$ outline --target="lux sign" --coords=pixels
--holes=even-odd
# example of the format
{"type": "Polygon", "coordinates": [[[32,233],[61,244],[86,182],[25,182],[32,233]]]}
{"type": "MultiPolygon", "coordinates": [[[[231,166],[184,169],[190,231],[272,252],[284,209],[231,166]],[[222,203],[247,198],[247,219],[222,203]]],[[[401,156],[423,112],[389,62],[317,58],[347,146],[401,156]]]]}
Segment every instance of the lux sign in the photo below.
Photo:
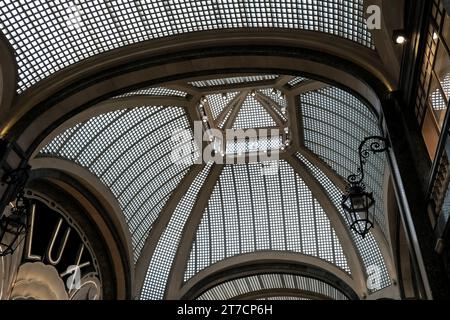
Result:
{"type": "Polygon", "coordinates": [[[23,260],[30,262],[40,261],[46,264],[51,265],[55,267],[62,278],[72,274],[75,266],[83,274],[96,271],[94,266],[92,254],[83,240],[83,237],[60,213],[53,210],[38,201],[34,201],[29,218],[29,229],[27,234],[23,260]]]}

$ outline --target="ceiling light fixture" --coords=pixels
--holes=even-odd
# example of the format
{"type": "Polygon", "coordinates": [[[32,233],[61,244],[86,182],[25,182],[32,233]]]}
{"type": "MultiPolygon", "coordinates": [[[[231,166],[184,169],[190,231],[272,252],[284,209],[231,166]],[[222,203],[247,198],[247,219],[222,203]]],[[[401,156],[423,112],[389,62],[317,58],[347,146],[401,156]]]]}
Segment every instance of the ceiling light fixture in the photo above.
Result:
{"type": "Polygon", "coordinates": [[[396,30],[393,32],[393,36],[395,43],[401,45],[406,43],[407,42],[407,38],[406,33],[402,30],[396,30]]]}
{"type": "Polygon", "coordinates": [[[364,177],[364,167],[370,154],[381,153],[386,151],[389,147],[387,139],[379,136],[372,136],[364,139],[360,144],[358,149],[359,153],[360,166],[357,169],[357,173],[347,176],[348,185],[347,188],[347,193],[343,195],[341,205],[345,212],[351,229],[364,238],[370,229],[374,227],[374,208],[375,200],[372,193],[366,192],[366,186],[363,181],[364,177]]]}

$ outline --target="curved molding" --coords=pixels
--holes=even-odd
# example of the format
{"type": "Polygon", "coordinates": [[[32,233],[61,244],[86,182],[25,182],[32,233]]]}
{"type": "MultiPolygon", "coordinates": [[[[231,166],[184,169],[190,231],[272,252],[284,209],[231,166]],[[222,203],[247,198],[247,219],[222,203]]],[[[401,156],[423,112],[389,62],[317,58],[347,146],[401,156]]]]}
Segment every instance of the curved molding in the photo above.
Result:
{"type": "Polygon", "coordinates": [[[334,229],[342,247],[351,271],[352,277],[358,285],[359,292],[362,295],[367,294],[366,281],[366,275],[365,268],[356,245],[349,233],[346,223],[333,204],[327,195],[321,184],[309,172],[298,159],[294,155],[290,154],[291,155],[285,155],[281,158],[287,161],[291,165],[294,170],[303,180],[326,213],[331,225],[334,229]]]}
{"type": "Polygon", "coordinates": [[[224,165],[215,164],[212,168],[201,189],[201,190],[189,217],[183,229],[177,252],[173,263],[171,269],[166,287],[165,298],[170,299],[182,287],[184,275],[191,251],[193,242],[195,238],[198,228],[211,195],[216,184],[219,179],[224,167],[224,165]]]}
{"type": "MultiPolygon", "coordinates": [[[[366,294],[366,284],[364,268],[355,245],[349,235],[344,223],[332,203],[324,193],[317,181],[306,170],[301,167],[299,162],[291,156],[282,153],[281,158],[287,161],[305,182],[314,196],[319,202],[326,212],[331,224],[335,230],[346,256],[358,294],[362,295],[366,294]]],[[[166,299],[172,299],[177,296],[177,292],[182,288],[183,284],[184,273],[189,259],[192,246],[198,226],[203,216],[204,208],[206,206],[217,179],[212,180],[212,184],[206,186],[208,192],[202,193],[202,196],[196,205],[185,226],[175,260],[172,267],[168,283],[166,289],[166,299]]],[[[220,170],[214,175],[220,175],[220,170]]]]}
{"type": "Polygon", "coordinates": [[[94,175],[86,169],[69,160],[53,157],[39,157],[32,159],[29,163],[33,170],[40,169],[52,169],[64,172],[74,177],[86,187],[107,209],[117,229],[121,231],[122,242],[125,243],[128,250],[127,254],[132,262],[132,252],[131,235],[119,204],[117,200],[108,188],[94,175]]]}
{"type": "Polygon", "coordinates": [[[118,283],[118,296],[120,300],[126,298],[125,279],[119,279],[119,275],[123,275],[133,280],[134,276],[133,253],[131,243],[131,236],[118,202],[107,187],[101,183],[101,181],[86,169],[68,160],[51,157],[44,157],[40,158],[34,158],[30,162],[33,171],[43,169],[54,170],[68,175],[73,178],[91,193],[109,215],[108,217],[117,231],[120,239],[117,239],[112,233],[111,228],[102,216],[89,200],[84,197],[78,190],[52,177],[46,177],[51,181],[73,195],[90,214],[97,227],[100,229],[105,240],[108,245],[111,254],[118,283]],[[127,268],[131,274],[125,275],[122,262],[121,256],[124,256],[128,264],[127,268]],[[123,253],[116,244],[120,242],[127,251],[123,253]]]}
{"type": "Polygon", "coordinates": [[[62,133],[66,130],[93,117],[106,113],[122,109],[139,107],[144,106],[154,106],[177,107],[181,107],[188,108],[190,105],[190,101],[186,98],[169,96],[165,97],[157,96],[147,96],[137,95],[128,97],[109,99],[101,102],[90,108],[78,113],[59,126],[49,135],[42,140],[31,156],[33,159],[40,151],[40,150],[53,140],[58,135],[62,133]]]}
{"type": "Polygon", "coordinates": [[[317,42],[317,34],[312,37],[309,33],[303,38],[291,32],[288,34],[281,32],[266,33],[254,32],[247,35],[241,30],[238,35],[231,33],[220,38],[212,38],[210,33],[198,35],[202,39],[196,42],[192,35],[178,38],[179,42],[173,43],[174,39],[162,39],[125,48],[89,60],[71,67],[45,80],[36,87],[21,95],[17,102],[17,111],[5,125],[0,135],[18,139],[20,147],[30,153],[42,139],[60,124],[75,114],[94,105],[107,97],[147,85],[158,84],[195,75],[234,72],[274,72],[282,74],[299,74],[304,73],[337,83],[353,92],[357,92],[379,110],[379,102],[377,96],[368,83],[367,77],[372,78],[373,85],[379,89],[381,84],[390,91],[394,88],[384,76],[377,77],[382,69],[374,51],[343,40],[337,42],[334,36],[317,42]],[[322,50],[322,54],[306,49],[307,47],[322,50]],[[196,50],[180,52],[192,48],[196,50]],[[361,77],[361,72],[368,76],[361,77]],[[200,47],[207,44],[208,48],[200,47]],[[226,47],[213,47],[221,45],[226,47]]]}
{"type": "Polygon", "coordinates": [[[315,277],[332,285],[354,298],[362,298],[363,296],[359,291],[354,281],[347,273],[333,265],[323,260],[318,258],[297,253],[268,251],[263,251],[252,253],[239,255],[220,261],[201,271],[185,283],[177,295],[167,298],[176,299],[194,299],[209,289],[224,282],[247,276],[264,273],[285,273],[305,275],[315,277]],[[319,273],[323,276],[319,278],[319,273]]]}
{"type": "Polygon", "coordinates": [[[314,292],[307,291],[303,290],[287,289],[283,289],[275,289],[261,290],[237,296],[232,298],[232,300],[253,300],[269,298],[274,297],[295,297],[313,300],[332,300],[330,297],[314,292]]]}
{"type": "Polygon", "coordinates": [[[102,287],[101,283],[99,279],[93,275],[88,274],[80,280],[80,287],[69,294],[70,300],[102,300],[102,292],[101,287],[102,287]]]}
{"type": "Polygon", "coordinates": [[[372,5],[377,5],[380,9],[381,15],[380,28],[378,29],[369,30],[372,36],[377,51],[384,65],[384,70],[397,82],[399,81],[400,73],[400,64],[403,46],[399,46],[395,44],[392,36],[394,30],[402,30],[404,27],[403,15],[404,9],[404,0],[365,0],[363,2],[364,8],[364,12],[367,12],[367,8],[372,5]],[[390,8],[385,10],[384,8],[390,8]]]}
{"type": "Polygon", "coordinates": [[[0,127],[7,117],[13,104],[13,100],[16,94],[16,90],[18,75],[18,67],[16,62],[15,57],[14,51],[4,35],[0,31],[0,127]]]}
{"type": "Polygon", "coordinates": [[[42,97],[52,91],[57,91],[65,87],[70,83],[90,74],[136,60],[145,59],[150,56],[176,53],[201,48],[224,47],[240,45],[252,46],[257,45],[266,45],[270,43],[275,46],[285,46],[309,49],[333,55],[355,63],[373,74],[384,83],[394,90],[395,84],[384,69],[377,52],[355,42],[325,33],[311,31],[275,28],[238,28],[232,29],[220,30],[220,37],[217,36],[218,30],[204,31],[186,34],[170,36],[164,38],[154,39],[112,50],[86,59],[53,74],[25,92],[24,97],[33,96],[37,94],[42,97]],[[46,92],[40,92],[44,87],[46,92]]]}
{"type": "MultiPolygon", "coordinates": [[[[390,245],[390,240],[386,238],[381,229],[378,223],[374,220],[374,227],[371,232],[377,243],[387,268],[389,275],[392,279],[396,280],[397,273],[393,259],[392,251],[390,245]]],[[[344,195],[345,192],[346,184],[344,180],[319,158],[315,155],[309,150],[305,148],[300,148],[298,151],[313,164],[319,168],[344,195]]],[[[385,171],[385,176],[391,172],[387,165],[385,171]]],[[[387,213],[385,222],[388,222],[389,213],[387,213]]],[[[384,188],[384,192],[383,196],[387,195],[386,194],[386,188],[384,188]]]]}
{"type": "Polygon", "coordinates": [[[150,263],[159,240],[162,234],[165,230],[178,204],[186,193],[192,183],[199,173],[204,169],[204,165],[194,165],[189,170],[189,171],[182,180],[172,194],[166,203],[159,216],[154,223],[146,239],[136,264],[136,269],[134,281],[135,285],[133,294],[134,298],[138,298],[142,289],[150,263]]]}

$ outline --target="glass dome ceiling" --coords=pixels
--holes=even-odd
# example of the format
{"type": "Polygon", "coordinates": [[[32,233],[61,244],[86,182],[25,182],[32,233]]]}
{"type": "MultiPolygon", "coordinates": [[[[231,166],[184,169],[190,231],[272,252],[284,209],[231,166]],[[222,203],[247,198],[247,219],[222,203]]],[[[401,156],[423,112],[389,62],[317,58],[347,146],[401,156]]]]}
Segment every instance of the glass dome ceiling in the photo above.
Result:
{"type": "Polygon", "coordinates": [[[0,0],[0,30],[6,37],[14,49],[19,70],[18,93],[23,91],[39,81],[62,69],[92,56],[132,44],[154,39],[203,31],[243,28],[258,29],[264,28],[293,29],[321,32],[352,41],[374,50],[374,45],[364,20],[363,0],[330,0],[326,1],[306,0],[280,0],[275,2],[267,0],[238,1],[234,0],[209,1],[183,0],[142,0],[138,1],[116,0],[107,1],[101,0],[54,0],[50,1],[36,0],[24,1],[0,0]]]}
{"type": "MultiPolygon", "coordinates": [[[[313,296],[317,299],[321,299],[348,300],[348,297],[337,289],[330,285],[317,279],[289,274],[261,274],[259,275],[246,277],[233,280],[223,283],[210,289],[197,298],[200,300],[229,300],[253,298],[258,295],[262,296],[267,295],[266,298],[275,298],[270,296],[271,292],[275,289],[292,289],[285,292],[297,293],[288,297],[292,299],[295,298],[309,300],[308,296],[313,296]]],[[[287,296],[282,298],[286,301],[287,296]]]]}
{"type": "MultiPolygon", "coordinates": [[[[303,257],[312,257],[358,286],[376,265],[380,273],[380,287],[364,289],[369,293],[390,286],[391,280],[386,261],[390,257],[380,244],[387,239],[382,189],[386,159],[377,155],[367,162],[367,186],[377,199],[376,226],[381,232],[370,233],[364,240],[351,232],[340,204],[342,191],[336,181],[343,181],[348,174],[355,172],[358,162],[357,147],[364,136],[380,134],[377,124],[377,118],[367,106],[345,91],[323,84],[317,89],[291,97],[293,90],[312,81],[302,77],[265,75],[239,75],[241,76],[178,82],[176,88],[169,83],[157,87],[145,88],[110,99],[112,110],[86,119],[71,128],[66,128],[43,148],[38,156],[63,158],[87,169],[105,185],[117,199],[130,230],[135,263],[144,263],[147,271],[140,295],[142,299],[167,299],[167,287],[184,286],[221,263],[234,257],[263,252],[286,252],[303,257]],[[202,133],[213,128],[225,133],[227,129],[279,128],[279,136],[273,140],[262,139],[226,140],[224,157],[229,157],[236,162],[214,163],[202,158],[200,143],[193,126],[196,121],[201,123],[202,133]],[[163,215],[167,221],[145,262],[141,258],[154,224],[163,215]],[[172,135],[182,129],[188,133],[183,157],[174,162],[172,151],[180,146],[172,135]],[[277,158],[267,161],[249,158],[249,154],[276,151],[277,158]],[[169,206],[175,194],[182,195],[174,206],[169,206]],[[201,92],[195,96],[187,94],[194,86],[201,92]],[[193,230],[193,239],[186,238],[186,229],[193,230]],[[173,96],[186,102],[174,106],[173,96]],[[181,275],[181,283],[175,283],[174,274],[181,275]],[[189,183],[181,183],[188,175],[193,177],[189,183]],[[173,269],[181,258],[183,268],[173,269]],[[146,97],[147,105],[142,105],[142,97],[146,97]],[[187,109],[195,102],[198,108],[187,109]],[[180,258],[180,250],[188,255],[180,258]]],[[[301,276],[265,274],[256,277],[295,284],[284,289],[305,291],[333,299],[348,299],[336,288],[301,276]]],[[[232,298],[256,290],[251,284],[254,279],[249,278],[218,286],[209,293],[205,292],[199,299],[215,297],[232,298]],[[233,292],[230,286],[242,288],[233,292]]],[[[263,284],[261,290],[281,288],[263,284]]]]}

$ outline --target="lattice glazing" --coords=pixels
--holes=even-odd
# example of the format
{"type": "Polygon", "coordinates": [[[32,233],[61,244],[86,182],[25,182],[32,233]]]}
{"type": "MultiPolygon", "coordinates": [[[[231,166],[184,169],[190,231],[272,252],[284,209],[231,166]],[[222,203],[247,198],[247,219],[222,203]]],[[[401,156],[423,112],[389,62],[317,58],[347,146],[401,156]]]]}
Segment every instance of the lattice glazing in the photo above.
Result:
{"type": "Polygon", "coordinates": [[[276,123],[270,115],[264,108],[255,98],[250,95],[248,95],[244,101],[240,109],[232,126],[233,129],[244,129],[255,128],[272,127],[276,127],[276,123]]]}
{"type": "MultiPolygon", "coordinates": [[[[359,165],[358,146],[365,137],[381,135],[376,116],[365,105],[352,95],[340,89],[333,87],[329,87],[322,89],[308,92],[300,95],[300,106],[303,122],[305,145],[327,163],[340,175],[345,179],[349,175],[356,172],[359,165]]],[[[382,190],[386,160],[384,154],[372,154],[364,167],[365,175],[364,181],[368,190],[373,192],[376,203],[375,218],[383,232],[386,234],[386,227],[383,206],[382,190]]]]}
{"type": "Polygon", "coordinates": [[[239,28],[276,28],[299,29],[322,32],[353,41],[373,49],[374,46],[364,18],[363,0],[333,0],[323,1],[301,0],[280,0],[275,2],[267,0],[242,1],[230,0],[212,1],[176,0],[143,0],[137,1],[115,0],[73,0],[50,1],[38,0],[23,1],[11,0],[0,0],[0,29],[14,48],[19,69],[18,91],[21,92],[39,81],[64,68],[90,57],[118,48],[152,39],[200,31],[239,28]]]}
{"type": "Polygon", "coordinates": [[[171,267],[177,251],[182,234],[183,229],[195,203],[199,193],[211,169],[212,164],[208,163],[194,180],[184,196],[177,205],[167,226],[160,238],[152,257],[146,276],[141,293],[141,299],[146,300],[157,300],[163,298],[171,267]]]}
{"type": "MultiPolygon", "coordinates": [[[[381,279],[380,284],[382,288],[389,286],[391,282],[384,259],[381,253],[379,246],[371,232],[364,239],[354,233],[349,231],[357,247],[366,269],[367,273],[373,274],[373,270],[380,270],[381,279]]],[[[319,169],[309,161],[301,154],[297,153],[296,155],[300,161],[302,161],[317,180],[324,188],[332,202],[345,220],[347,222],[347,217],[340,204],[342,199],[342,193],[328,177],[319,169]]],[[[375,289],[370,291],[376,291],[375,289]]]]}
{"type": "Polygon", "coordinates": [[[132,243],[136,260],[143,246],[144,242],[153,222],[158,216],[168,198],[185,174],[195,158],[197,151],[186,114],[183,108],[175,107],[144,106],[111,112],[94,117],[67,130],[58,136],[40,151],[40,156],[53,156],[68,159],[86,168],[101,180],[111,191],[118,201],[124,214],[132,236],[132,243]],[[181,129],[185,129],[189,136],[184,143],[188,152],[175,163],[172,152],[179,146],[177,141],[172,138],[173,133],[181,129]]]}
{"type": "Polygon", "coordinates": [[[191,256],[185,274],[185,281],[203,269],[217,262],[236,255],[266,250],[285,251],[301,253],[323,259],[350,273],[349,267],[341,245],[332,226],[326,214],[307,186],[286,161],[275,162],[279,169],[272,175],[263,175],[264,169],[262,163],[256,163],[241,165],[227,165],[222,172],[209,200],[197,232],[196,240],[191,251],[191,256]]]}
{"type": "Polygon", "coordinates": [[[224,300],[233,299],[243,295],[264,290],[285,289],[291,289],[320,294],[335,300],[348,300],[348,297],[339,290],[324,282],[317,279],[297,275],[287,274],[262,274],[258,275],[235,279],[227,282],[222,283],[210,289],[197,298],[199,300],[224,300]]]}

